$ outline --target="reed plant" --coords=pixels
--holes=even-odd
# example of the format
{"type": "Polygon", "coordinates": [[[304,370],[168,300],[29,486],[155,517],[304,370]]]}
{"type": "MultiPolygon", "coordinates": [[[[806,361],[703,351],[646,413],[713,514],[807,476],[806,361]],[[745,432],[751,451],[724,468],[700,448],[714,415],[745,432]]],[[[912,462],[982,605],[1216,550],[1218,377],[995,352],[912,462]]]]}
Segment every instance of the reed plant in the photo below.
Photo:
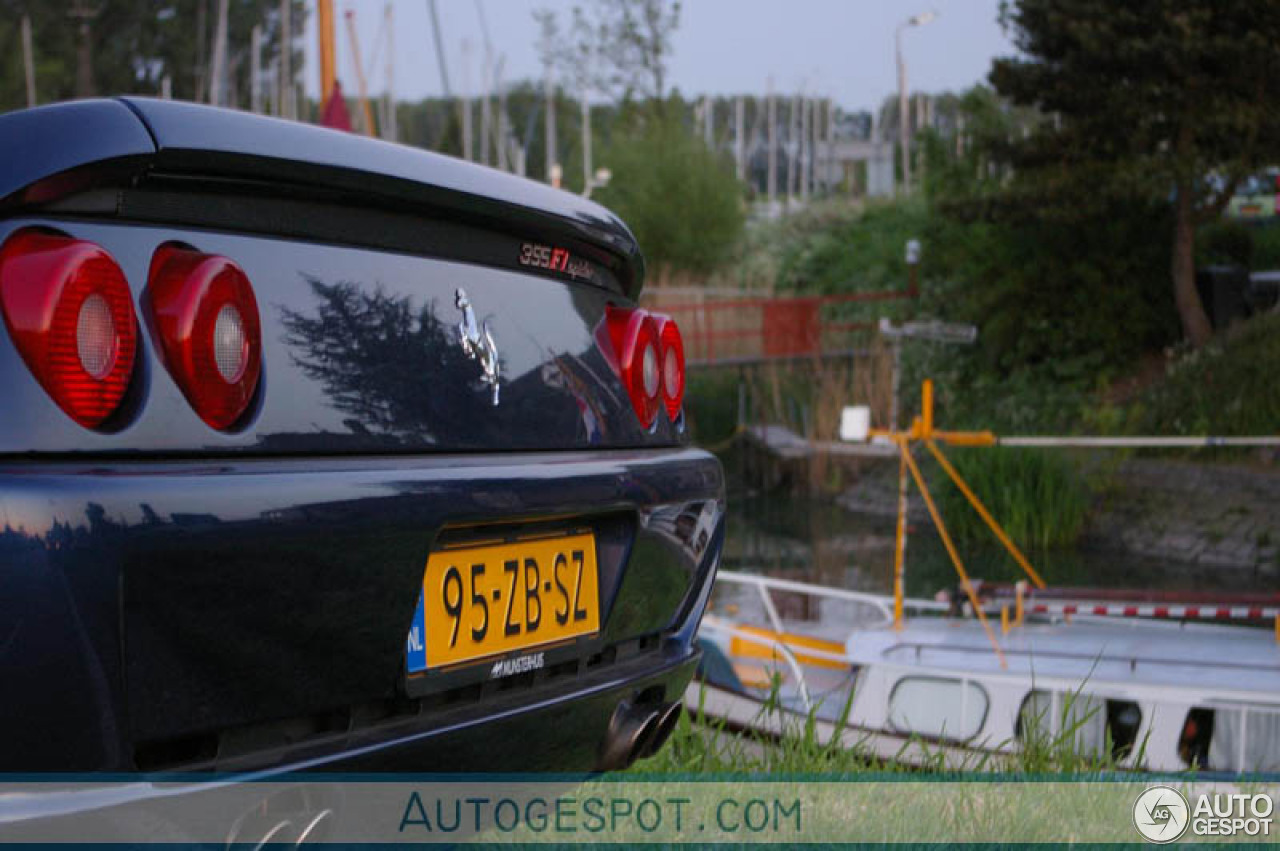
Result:
{"type": "MultiPolygon", "coordinates": [[[[1070,546],[1076,543],[1085,527],[1091,503],[1090,485],[1071,459],[1060,450],[994,447],[951,451],[948,456],[957,471],[1014,541],[1024,548],[1041,549],[1070,546]]],[[[960,541],[990,540],[991,532],[966,499],[940,468],[934,465],[929,480],[935,492],[949,532],[960,541]]]]}

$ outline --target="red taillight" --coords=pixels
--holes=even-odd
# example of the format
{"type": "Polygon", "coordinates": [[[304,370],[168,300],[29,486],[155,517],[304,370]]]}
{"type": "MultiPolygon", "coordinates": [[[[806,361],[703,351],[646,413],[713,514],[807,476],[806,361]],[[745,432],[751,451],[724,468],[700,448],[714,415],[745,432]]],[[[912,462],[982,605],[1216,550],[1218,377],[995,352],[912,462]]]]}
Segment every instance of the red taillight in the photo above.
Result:
{"type": "Polygon", "coordinates": [[[233,427],[246,411],[256,390],[261,370],[261,341],[259,315],[255,297],[247,276],[235,263],[224,257],[205,254],[182,246],[164,245],[157,250],[151,264],[148,292],[150,306],[166,367],[198,415],[210,426],[221,431],[233,427]]]}
{"type": "Polygon", "coordinates": [[[653,318],[657,326],[660,344],[662,387],[663,400],[669,417],[673,423],[677,420],[682,404],[685,384],[685,358],[682,337],[675,321],[664,315],[653,314],[653,318]]]}
{"type": "Polygon", "coordinates": [[[102,248],[92,243],[45,231],[23,230],[11,236],[0,250],[0,302],[8,331],[29,369],[52,398],[74,421],[88,428],[98,427],[118,409],[128,388],[136,356],[137,325],[127,281],[117,262],[102,248]]]}
{"type": "Polygon", "coordinates": [[[661,370],[658,334],[655,322],[645,311],[637,309],[617,308],[610,306],[607,310],[607,323],[614,352],[617,358],[617,367],[640,423],[646,429],[653,425],[659,411],[661,388],[661,370]]]}

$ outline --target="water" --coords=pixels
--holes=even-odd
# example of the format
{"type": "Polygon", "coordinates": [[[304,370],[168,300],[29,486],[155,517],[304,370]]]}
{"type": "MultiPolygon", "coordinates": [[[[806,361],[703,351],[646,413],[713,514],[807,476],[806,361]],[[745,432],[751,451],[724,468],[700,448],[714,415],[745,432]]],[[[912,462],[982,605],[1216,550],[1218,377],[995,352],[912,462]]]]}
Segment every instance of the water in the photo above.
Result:
{"type": "MultiPolygon", "coordinates": [[[[846,511],[832,499],[780,494],[730,497],[728,535],[723,562],[724,568],[861,591],[891,593],[894,555],[894,518],[846,511]]],[[[1142,588],[1164,590],[1274,591],[1274,579],[1248,570],[1147,559],[1138,556],[1077,548],[1026,552],[1029,561],[1050,586],[1087,586],[1142,588]]],[[[907,596],[928,598],[957,585],[956,572],[931,523],[912,523],[908,540],[905,575],[907,596]]],[[[994,539],[989,543],[958,545],[961,557],[970,578],[1009,583],[1025,578],[1020,568],[994,539]]]]}

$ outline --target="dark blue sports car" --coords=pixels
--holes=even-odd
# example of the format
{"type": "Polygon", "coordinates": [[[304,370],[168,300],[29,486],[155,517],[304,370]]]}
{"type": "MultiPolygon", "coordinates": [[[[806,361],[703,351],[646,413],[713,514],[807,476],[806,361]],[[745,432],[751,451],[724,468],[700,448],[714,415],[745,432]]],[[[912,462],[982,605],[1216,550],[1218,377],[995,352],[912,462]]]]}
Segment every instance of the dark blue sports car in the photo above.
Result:
{"type": "Polygon", "coordinates": [[[657,749],[670,731],[697,657],[692,638],[708,596],[724,536],[723,472],[714,457],[690,446],[683,413],[684,353],[675,323],[636,307],[644,266],[631,232],[607,210],[561,191],[444,157],[323,129],[175,102],[123,98],[50,106],[0,117],[0,592],[0,770],[121,771],[312,769],[437,771],[612,768],[657,749]]]}

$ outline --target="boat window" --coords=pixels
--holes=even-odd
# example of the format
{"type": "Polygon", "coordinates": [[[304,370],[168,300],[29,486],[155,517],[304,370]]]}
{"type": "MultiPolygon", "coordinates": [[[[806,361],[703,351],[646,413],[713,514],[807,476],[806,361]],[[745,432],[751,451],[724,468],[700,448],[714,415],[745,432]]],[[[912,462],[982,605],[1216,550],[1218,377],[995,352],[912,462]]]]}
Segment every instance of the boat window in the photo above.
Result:
{"type": "Polygon", "coordinates": [[[1185,764],[1191,767],[1207,768],[1209,764],[1209,754],[1214,725],[1214,710],[1200,707],[1190,709],[1184,723],[1178,747],[1179,756],[1185,764]]]}
{"type": "Polygon", "coordinates": [[[1280,771],[1280,707],[1239,706],[1227,707],[1221,705],[1213,709],[1212,728],[1206,767],[1216,771],[1273,773],[1280,771]]]}
{"type": "Polygon", "coordinates": [[[1099,756],[1105,753],[1109,742],[1111,758],[1121,760],[1128,756],[1135,746],[1142,719],[1141,710],[1136,702],[1123,700],[1105,699],[1083,693],[1040,690],[1032,690],[1023,701],[1015,726],[1015,735],[1025,742],[1037,736],[1042,744],[1053,746],[1068,736],[1073,737],[1073,748],[1078,754],[1099,756]]]}
{"type": "Polygon", "coordinates": [[[963,741],[972,738],[982,729],[989,705],[987,692],[977,683],[959,679],[907,676],[896,682],[889,699],[889,724],[895,730],[929,736],[963,741]]]}

